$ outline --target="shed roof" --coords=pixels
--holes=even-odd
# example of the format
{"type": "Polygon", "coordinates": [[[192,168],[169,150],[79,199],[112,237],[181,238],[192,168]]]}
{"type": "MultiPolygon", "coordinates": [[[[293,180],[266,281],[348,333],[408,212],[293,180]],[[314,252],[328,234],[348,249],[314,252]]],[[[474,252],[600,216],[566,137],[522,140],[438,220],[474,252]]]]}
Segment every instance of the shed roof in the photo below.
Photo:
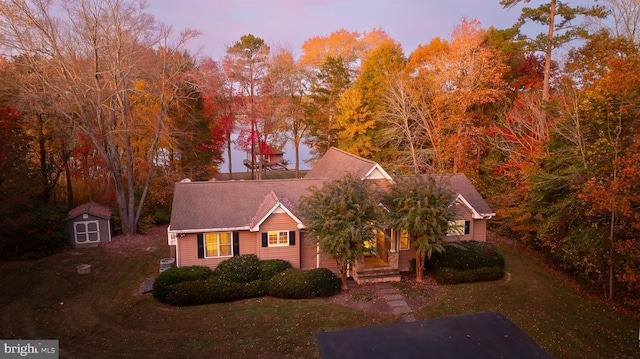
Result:
{"type": "Polygon", "coordinates": [[[65,220],[66,221],[70,220],[79,216],[83,214],[87,214],[106,219],[110,219],[112,214],[111,210],[108,206],[104,205],[91,201],[80,205],[70,210],[65,220]]]}

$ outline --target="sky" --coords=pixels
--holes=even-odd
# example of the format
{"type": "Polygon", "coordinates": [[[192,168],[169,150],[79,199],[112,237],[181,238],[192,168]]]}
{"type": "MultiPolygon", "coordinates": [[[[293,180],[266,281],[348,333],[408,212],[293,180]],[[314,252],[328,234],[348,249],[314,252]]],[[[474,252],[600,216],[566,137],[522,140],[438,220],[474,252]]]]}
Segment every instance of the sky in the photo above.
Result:
{"type": "MultiPolygon", "coordinates": [[[[401,43],[407,57],[419,44],[426,44],[436,37],[448,38],[454,28],[463,18],[479,20],[483,27],[507,28],[514,24],[520,14],[520,8],[503,9],[498,0],[285,0],[148,0],[148,11],[159,21],[172,26],[176,33],[188,28],[200,31],[202,35],[190,42],[190,51],[198,51],[200,55],[219,60],[224,56],[226,47],[230,46],[244,35],[251,34],[262,39],[270,46],[276,45],[290,48],[298,57],[303,43],[313,36],[327,36],[333,32],[342,29],[363,33],[379,27],[393,39],[401,43]]],[[[234,170],[245,170],[241,164],[242,158],[236,154],[233,163],[234,170]]],[[[593,0],[571,0],[570,5],[593,5],[593,0]]],[[[285,158],[293,163],[293,151],[285,149],[285,158]]],[[[533,27],[536,33],[545,32],[544,27],[533,27]]],[[[543,1],[534,1],[527,5],[533,7],[543,1]]]]}

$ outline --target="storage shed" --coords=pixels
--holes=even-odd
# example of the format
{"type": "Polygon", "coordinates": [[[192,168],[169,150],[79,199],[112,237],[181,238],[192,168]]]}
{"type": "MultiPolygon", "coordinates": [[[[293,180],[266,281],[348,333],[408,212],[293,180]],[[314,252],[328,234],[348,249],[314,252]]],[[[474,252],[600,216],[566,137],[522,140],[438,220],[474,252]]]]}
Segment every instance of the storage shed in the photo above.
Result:
{"type": "Polygon", "coordinates": [[[71,210],[65,220],[67,233],[69,233],[71,243],[78,247],[87,247],[96,246],[101,242],[107,242],[111,240],[111,209],[104,205],[93,202],[87,202],[71,210]]]}

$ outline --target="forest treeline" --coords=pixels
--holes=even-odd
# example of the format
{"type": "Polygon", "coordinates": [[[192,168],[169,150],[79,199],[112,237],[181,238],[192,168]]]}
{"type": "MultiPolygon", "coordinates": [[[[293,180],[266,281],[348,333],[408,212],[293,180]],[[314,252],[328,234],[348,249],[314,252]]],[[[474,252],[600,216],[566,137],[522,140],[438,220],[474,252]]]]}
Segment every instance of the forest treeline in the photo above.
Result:
{"type": "MultiPolygon", "coordinates": [[[[173,183],[184,178],[207,180],[219,172],[251,171],[253,179],[262,179],[266,159],[290,142],[297,151],[293,165],[297,177],[300,160],[297,149],[303,144],[311,148],[312,162],[333,146],[375,161],[394,173],[466,173],[497,213],[491,224],[495,230],[519,239],[548,255],[556,264],[608,298],[640,308],[640,214],[640,40],[637,29],[640,6],[639,0],[604,0],[589,8],[555,0],[522,9],[518,22],[508,29],[485,28],[475,19],[462,19],[447,38],[428,38],[409,54],[381,28],[362,32],[342,30],[310,38],[297,50],[269,44],[282,39],[264,39],[249,33],[228,46],[221,60],[204,57],[189,50],[189,40],[199,35],[197,30],[176,31],[150,16],[141,0],[68,0],[61,7],[48,0],[8,0],[0,8],[0,42],[5,56],[0,60],[0,244],[4,258],[52,251],[67,242],[59,227],[68,208],[91,199],[114,207],[120,232],[131,235],[151,224],[168,221],[173,183]],[[233,148],[249,153],[247,168],[231,168],[233,148]],[[519,31],[524,24],[539,24],[540,35],[534,38],[519,31]]],[[[502,0],[505,12],[528,1],[502,0]]]]}

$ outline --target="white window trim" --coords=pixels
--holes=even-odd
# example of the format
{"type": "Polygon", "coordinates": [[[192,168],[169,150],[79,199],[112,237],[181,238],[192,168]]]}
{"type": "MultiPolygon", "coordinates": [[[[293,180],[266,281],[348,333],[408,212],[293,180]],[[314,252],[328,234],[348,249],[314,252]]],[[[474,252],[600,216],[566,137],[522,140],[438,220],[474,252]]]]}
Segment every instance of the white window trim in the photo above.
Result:
{"type": "Polygon", "coordinates": [[[233,257],[233,232],[209,232],[204,234],[203,242],[204,250],[204,257],[207,258],[228,258],[233,257]],[[220,234],[224,234],[224,233],[228,234],[231,240],[230,246],[231,248],[231,254],[229,255],[220,255],[220,234]],[[208,256],[207,245],[207,236],[209,236],[210,235],[216,235],[217,245],[217,251],[218,255],[214,256],[208,256]]]}
{"type": "Polygon", "coordinates": [[[289,240],[289,231],[281,230],[283,231],[278,230],[280,231],[268,231],[267,234],[267,241],[268,247],[278,247],[289,246],[290,241],[289,240]],[[276,244],[272,244],[270,240],[271,236],[271,234],[276,234],[278,238],[278,243],[276,244]],[[280,234],[285,232],[286,236],[286,242],[284,243],[280,243],[280,234]]]}
{"type": "Polygon", "coordinates": [[[75,222],[74,225],[74,229],[75,243],[79,244],[92,243],[96,243],[100,242],[100,228],[99,221],[97,220],[93,220],[91,221],[85,221],[75,222]],[[79,224],[83,224],[85,226],[85,230],[86,231],[82,232],[86,237],[87,240],[83,242],[79,242],[78,239],[78,226],[79,224]],[[97,240],[93,241],[89,241],[89,235],[90,233],[94,234],[94,232],[97,236],[97,240]],[[91,223],[95,223],[96,225],[96,231],[89,231],[89,224],[91,223]]]}
{"type": "Polygon", "coordinates": [[[452,221],[449,221],[449,225],[447,231],[446,236],[463,236],[467,234],[465,234],[466,220],[456,220],[452,221]]]}

